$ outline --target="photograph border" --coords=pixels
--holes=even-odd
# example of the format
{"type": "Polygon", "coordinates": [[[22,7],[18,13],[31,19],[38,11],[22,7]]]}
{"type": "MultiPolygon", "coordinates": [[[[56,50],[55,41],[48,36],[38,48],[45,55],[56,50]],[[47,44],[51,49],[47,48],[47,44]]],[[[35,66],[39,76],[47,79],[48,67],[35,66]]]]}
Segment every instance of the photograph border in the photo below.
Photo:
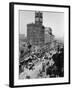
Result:
{"type": "Polygon", "coordinates": [[[12,87],[27,87],[31,86],[29,87],[34,86],[41,86],[54,85],[59,85],[66,84],[70,84],[70,6],[68,5],[60,5],[48,4],[44,4],[30,3],[26,3],[14,2],[10,2],[9,5],[9,86],[12,87]],[[69,40],[69,48],[68,46],[69,50],[69,73],[68,82],[58,83],[52,83],[48,84],[50,83],[46,84],[41,84],[27,85],[19,85],[15,86],[17,85],[14,86],[14,5],[29,5],[36,6],[40,6],[49,7],[47,6],[52,7],[59,7],[68,8],[69,10],[69,14],[68,12],[69,16],[68,19],[69,19],[68,23],[69,21],[69,27],[68,30],[69,28],[68,34],[69,38],[68,36],[69,40]]]}

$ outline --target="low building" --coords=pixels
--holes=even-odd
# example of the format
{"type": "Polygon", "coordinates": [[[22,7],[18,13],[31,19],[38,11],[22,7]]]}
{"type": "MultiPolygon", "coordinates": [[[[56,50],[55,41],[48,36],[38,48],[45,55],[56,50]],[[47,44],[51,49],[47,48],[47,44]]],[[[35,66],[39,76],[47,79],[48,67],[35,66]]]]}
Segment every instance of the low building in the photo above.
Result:
{"type": "Polygon", "coordinates": [[[52,33],[52,29],[50,27],[46,27],[45,30],[45,44],[49,49],[54,48],[54,39],[55,37],[52,33]]]}
{"type": "Polygon", "coordinates": [[[54,35],[52,33],[52,29],[50,27],[46,27],[45,30],[45,43],[49,43],[50,41],[50,43],[54,41],[54,35]]]}

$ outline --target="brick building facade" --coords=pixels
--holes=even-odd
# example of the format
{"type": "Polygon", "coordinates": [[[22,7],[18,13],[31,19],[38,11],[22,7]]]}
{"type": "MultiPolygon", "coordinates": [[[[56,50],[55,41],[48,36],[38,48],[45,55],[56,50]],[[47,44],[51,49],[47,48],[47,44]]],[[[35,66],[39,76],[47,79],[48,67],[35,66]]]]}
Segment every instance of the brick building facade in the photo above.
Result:
{"type": "Polygon", "coordinates": [[[44,33],[45,29],[43,25],[42,26],[43,18],[42,13],[38,11],[39,12],[35,12],[35,23],[27,24],[27,40],[33,45],[43,45],[44,43],[44,36],[45,34],[44,33]]]}

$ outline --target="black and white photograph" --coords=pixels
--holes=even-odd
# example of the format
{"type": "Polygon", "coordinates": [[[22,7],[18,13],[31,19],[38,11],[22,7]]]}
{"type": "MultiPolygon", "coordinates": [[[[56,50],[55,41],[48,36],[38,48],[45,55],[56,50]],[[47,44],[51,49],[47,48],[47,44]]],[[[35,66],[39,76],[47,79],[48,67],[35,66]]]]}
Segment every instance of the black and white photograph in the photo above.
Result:
{"type": "Polygon", "coordinates": [[[36,79],[43,78],[53,78],[64,77],[64,13],[60,12],[61,13],[57,12],[52,12],[36,11],[19,11],[20,26],[19,31],[19,79],[29,79],[38,78],[36,79]]]}
{"type": "Polygon", "coordinates": [[[12,33],[11,34],[10,33],[11,37],[9,37],[15,41],[11,41],[11,50],[10,71],[10,85],[11,87],[16,86],[31,86],[48,85],[65,84],[69,84],[70,82],[70,47],[69,49],[70,43],[70,6],[56,5],[38,4],[17,3],[11,3],[10,6],[10,17],[11,19],[10,23],[10,28],[12,33]]]}

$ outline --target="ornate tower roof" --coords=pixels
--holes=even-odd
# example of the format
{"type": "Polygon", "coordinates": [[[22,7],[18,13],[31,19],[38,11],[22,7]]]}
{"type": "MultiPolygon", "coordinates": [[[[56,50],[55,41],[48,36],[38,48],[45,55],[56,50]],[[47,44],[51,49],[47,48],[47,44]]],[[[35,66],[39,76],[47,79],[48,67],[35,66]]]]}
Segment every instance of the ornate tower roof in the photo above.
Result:
{"type": "Polygon", "coordinates": [[[38,11],[36,11],[35,14],[35,24],[42,25],[43,21],[43,16],[42,12],[38,11]]]}

